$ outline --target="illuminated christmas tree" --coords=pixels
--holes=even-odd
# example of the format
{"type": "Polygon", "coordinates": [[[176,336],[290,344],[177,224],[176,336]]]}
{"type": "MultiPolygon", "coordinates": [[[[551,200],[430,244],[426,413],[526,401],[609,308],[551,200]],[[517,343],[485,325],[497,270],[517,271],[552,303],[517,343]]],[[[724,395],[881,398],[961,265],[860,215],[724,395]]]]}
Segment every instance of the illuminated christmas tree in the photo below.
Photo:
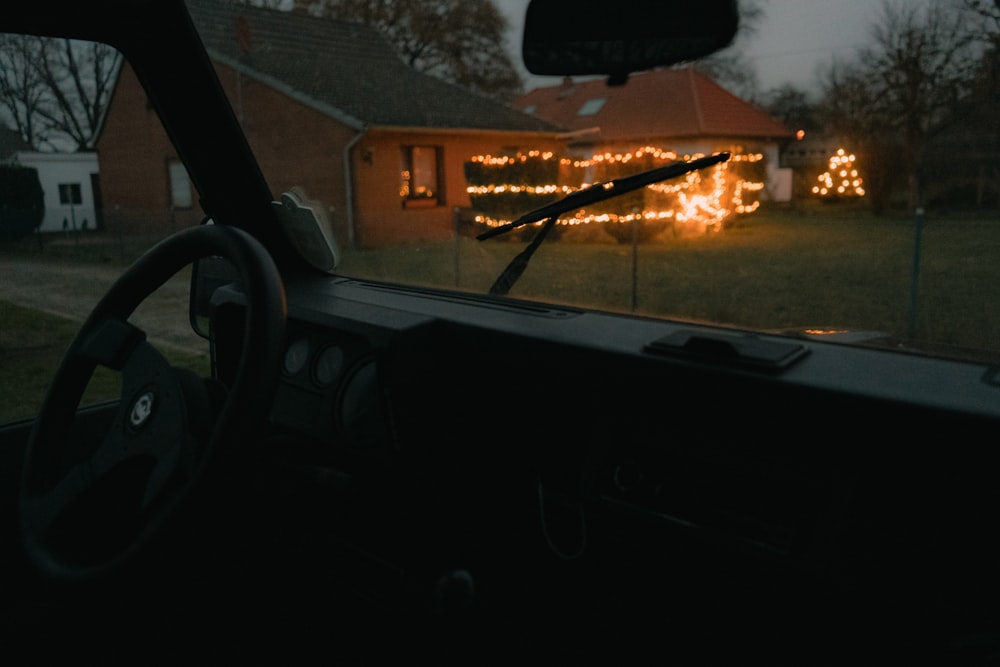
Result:
{"type": "Polygon", "coordinates": [[[848,153],[841,147],[834,155],[829,158],[827,171],[817,177],[818,183],[812,187],[812,193],[822,199],[835,200],[863,197],[865,193],[863,185],[863,180],[855,166],[855,155],[848,153]]]}

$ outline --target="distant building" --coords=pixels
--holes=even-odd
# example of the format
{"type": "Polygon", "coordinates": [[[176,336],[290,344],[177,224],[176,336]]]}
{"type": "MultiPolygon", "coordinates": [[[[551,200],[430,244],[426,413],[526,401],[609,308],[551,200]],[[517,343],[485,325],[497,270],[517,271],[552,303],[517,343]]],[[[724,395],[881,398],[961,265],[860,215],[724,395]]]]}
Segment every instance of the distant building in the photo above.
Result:
{"type": "Polygon", "coordinates": [[[39,232],[53,232],[94,230],[102,226],[101,209],[99,203],[100,189],[98,185],[98,156],[92,152],[64,153],[46,153],[27,151],[16,153],[16,163],[37,169],[44,194],[45,213],[39,232]]]}
{"type": "Polygon", "coordinates": [[[821,132],[806,132],[802,138],[786,146],[781,155],[781,165],[794,173],[793,195],[796,200],[814,199],[818,196],[813,192],[813,188],[819,184],[818,178],[829,169],[831,160],[839,150],[853,151],[855,147],[841,137],[821,132]]]}
{"type": "Polygon", "coordinates": [[[781,147],[794,139],[794,133],[762,109],[732,94],[704,74],[692,68],[672,68],[631,74],[624,86],[610,86],[602,79],[578,81],[568,77],[559,85],[537,88],[516,98],[512,104],[513,108],[553,123],[573,133],[572,151],[581,157],[607,152],[615,153],[650,146],[683,154],[710,154],[723,151],[738,153],[761,153],[765,156],[768,175],[764,199],[787,201],[791,195],[791,173],[779,165],[781,147]]]}
{"type": "Polygon", "coordinates": [[[30,145],[22,139],[19,133],[8,128],[0,128],[0,162],[19,165],[36,169],[44,195],[45,215],[37,231],[44,232],[79,231],[86,229],[97,229],[101,224],[100,217],[101,209],[98,199],[100,190],[97,185],[98,175],[98,159],[96,153],[90,152],[66,153],[49,153],[34,151],[30,145]]]}

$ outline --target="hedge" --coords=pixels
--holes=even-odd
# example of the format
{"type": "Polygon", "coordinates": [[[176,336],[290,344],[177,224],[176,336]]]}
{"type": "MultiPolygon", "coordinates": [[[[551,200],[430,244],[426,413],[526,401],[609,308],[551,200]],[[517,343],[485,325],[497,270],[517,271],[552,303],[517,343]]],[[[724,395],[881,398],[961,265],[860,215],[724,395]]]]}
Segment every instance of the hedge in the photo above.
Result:
{"type": "Polygon", "coordinates": [[[18,240],[35,231],[41,225],[44,215],[44,196],[36,168],[11,165],[0,165],[0,240],[18,240]]]}

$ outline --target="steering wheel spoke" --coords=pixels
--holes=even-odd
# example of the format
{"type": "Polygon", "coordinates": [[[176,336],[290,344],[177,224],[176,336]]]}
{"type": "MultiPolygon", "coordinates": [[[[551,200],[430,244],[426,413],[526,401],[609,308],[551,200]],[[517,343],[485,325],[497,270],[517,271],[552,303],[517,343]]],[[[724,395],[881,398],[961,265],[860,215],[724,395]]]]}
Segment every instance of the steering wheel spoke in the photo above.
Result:
{"type": "Polygon", "coordinates": [[[145,333],[128,322],[113,318],[107,318],[95,323],[87,337],[81,339],[81,344],[77,351],[81,356],[102,365],[115,370],[121,370],[127,360],[138,345],[145,340],[145,333]]]}

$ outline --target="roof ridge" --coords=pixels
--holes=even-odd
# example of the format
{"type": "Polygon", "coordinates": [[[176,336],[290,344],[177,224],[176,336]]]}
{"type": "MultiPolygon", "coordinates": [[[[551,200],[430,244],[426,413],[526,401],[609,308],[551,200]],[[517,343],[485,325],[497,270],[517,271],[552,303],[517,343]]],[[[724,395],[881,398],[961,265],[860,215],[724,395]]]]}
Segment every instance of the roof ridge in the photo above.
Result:
{"type": "MultiPolygon", "coordinates": [[[[682,67],[660,68],[634,74],[630,79],[636,86],[627,85],[609,94],[609,102],[598,112],[596,122],[600,124],[603,141],[644,141],[651,136],[668,138],[672,141],[686,140],[695,136],[710,137],[720,141],[722,137],[779,138],[792,136],[791,132],[772,116],[755,104],[742,98],[715,81],[711,76],[691,65],[682,67]]],[[[567,100],[557,100],[553,92],[558,86],[541,86],[518,96],[512,103],[513,108],[522,109],[527,105],[534,105],[533,114],[569,129],[577,129],[585,123],[594,124],[595,119],[579,117],[572,106],[598,89],[602,81],[579,82],[576,96],[567,100]]]]}
{"type": "Polygon", "coordinates": [[[514,109],[498,101],[407,65],[380,31],[366,24],[216,0],[188,0],[194,8],[192,13],[212,60],[251,75],[262,83],[348,125],[439,128],[445,127],[555,133],[563,128],[514,109]]]}

